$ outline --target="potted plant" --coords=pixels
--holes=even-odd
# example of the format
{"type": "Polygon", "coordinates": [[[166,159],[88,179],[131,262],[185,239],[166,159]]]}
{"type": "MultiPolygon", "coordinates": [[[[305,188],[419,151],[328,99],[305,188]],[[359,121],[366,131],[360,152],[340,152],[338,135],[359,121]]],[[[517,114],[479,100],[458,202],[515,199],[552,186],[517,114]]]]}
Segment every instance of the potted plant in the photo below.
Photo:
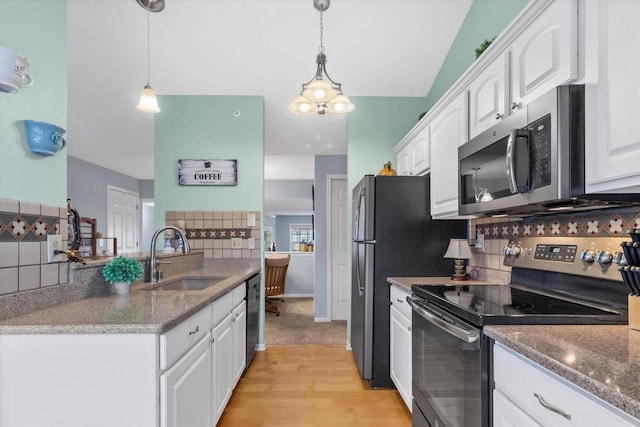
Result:
{"type": "Polygon", "coordinates": [[[139,280],[143,275],[143,268],[140,262],[133,258],[128,258],[123,256],[119,256],[111,260],[103,269],[103,275],[105,279],[114,285],[115,292],[119,294],[124,294],[128,293],[132,281],[139,280]]]}

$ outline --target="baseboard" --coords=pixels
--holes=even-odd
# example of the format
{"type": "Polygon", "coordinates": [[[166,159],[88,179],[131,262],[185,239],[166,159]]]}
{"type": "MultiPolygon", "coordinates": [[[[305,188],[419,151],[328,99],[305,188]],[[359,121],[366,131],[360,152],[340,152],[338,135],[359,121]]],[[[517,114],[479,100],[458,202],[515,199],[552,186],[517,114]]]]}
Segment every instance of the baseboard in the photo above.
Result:
{"type": "Polygon", "coordinates": [[[266,351],[266,347],[267,348],[265,344],[258,344],[256,347],[256,351],[266,351]]]}
{"type": "Polygon", "coordinates": [[[284,294],[278,297],[287,298],[313,298],[314,296],[314,294],[284,294]]]}
{"type": "Polygon", "coordinates": [[[325,322],[331,322],[331,319],[327,317],[314,317],[314,322],[318,323],[325,322]]]}
{"type": "Polygon", "coordinates": [[[350,341],[346,341],[346,350],[348,351],[352,351],[352,349],[350,341]]]}

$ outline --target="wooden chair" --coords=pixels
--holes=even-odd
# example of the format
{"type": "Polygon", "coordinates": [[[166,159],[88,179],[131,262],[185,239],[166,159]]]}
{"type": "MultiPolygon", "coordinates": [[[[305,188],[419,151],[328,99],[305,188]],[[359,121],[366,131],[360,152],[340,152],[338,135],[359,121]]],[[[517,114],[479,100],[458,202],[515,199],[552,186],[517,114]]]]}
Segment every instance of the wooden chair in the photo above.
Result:
{"type": "Polygon", "coordinates": [[[285,286],[286,276],[290,259],[290,254],[283,257],[275,257],[265,258],[265,311],[275,313],[278,317],[280,313],[278,308],[275,304],[275,301],[285,301],[281,298],[274,298],[274,296],[283,295],[285,290],[285,286]]]}

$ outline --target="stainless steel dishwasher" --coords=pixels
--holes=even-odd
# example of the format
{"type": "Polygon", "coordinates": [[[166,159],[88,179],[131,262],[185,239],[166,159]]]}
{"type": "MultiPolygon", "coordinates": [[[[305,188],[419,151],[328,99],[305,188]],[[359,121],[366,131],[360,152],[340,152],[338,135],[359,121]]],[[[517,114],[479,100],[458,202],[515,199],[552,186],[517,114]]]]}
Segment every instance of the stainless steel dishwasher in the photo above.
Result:
{"type": "Polygon", "coordinates": [[[258,342],[259,316],[260,304],[260,288],[261,278],[260,274],[256,274],[247,281],[247,293],[246,297],[247,301],[247,320],[246,343],[246,366],[245,370],[248,369],[255,355],[258,342]]]}

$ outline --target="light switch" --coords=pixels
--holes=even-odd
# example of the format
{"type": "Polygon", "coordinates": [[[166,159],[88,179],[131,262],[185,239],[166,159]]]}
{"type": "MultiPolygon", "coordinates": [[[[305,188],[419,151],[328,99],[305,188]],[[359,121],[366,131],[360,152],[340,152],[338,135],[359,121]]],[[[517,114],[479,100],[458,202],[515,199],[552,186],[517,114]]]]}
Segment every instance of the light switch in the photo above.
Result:
{"type": "Polygon", "coordinates": [[[256,224],[256,215],[254,214],[248,214],[247,219],[247,226],[252,227],[254,227],[256,224]]]}
{"type": "Polygon", "coordinates": [[[484,251],[484,239],[485,235],[481,233],[477,233],[476,237],[475,248],[476,250],[481,252],[484,251]]]}
{"type": "Polygon", "coordinates": [[[255,249],[255,239],[253,238],[249,238],[248,241],[248,249],[255,249]]]}

